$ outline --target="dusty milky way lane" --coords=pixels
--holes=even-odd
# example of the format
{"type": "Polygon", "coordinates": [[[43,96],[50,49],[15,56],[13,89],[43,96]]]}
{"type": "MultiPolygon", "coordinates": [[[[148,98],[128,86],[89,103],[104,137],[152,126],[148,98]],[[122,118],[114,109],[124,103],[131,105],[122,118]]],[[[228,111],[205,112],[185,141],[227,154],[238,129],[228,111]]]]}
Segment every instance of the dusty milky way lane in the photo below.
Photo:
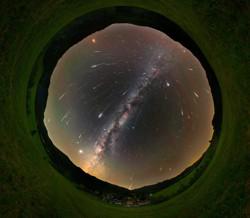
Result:
{"type": "MultiPolygon", "coordinates": [[[[129,94],[125,101],[121,106],[121,110],[117,110],[120,112],[115,120],[111,124],[109,128],[104,130],[103,134],[100,137],[96,142],[94,148],[95,146],[95,154],[89,162],[89,167],[85,168],[87,172],[93,170],[97,164],[99,164],[102,156],[106,149],[112,149],[116,144],[117,138],[118,140],[119,135],[129,119],[133,118],[134,113],[143,102],[148,86],[150,86],[154,79],[159,78],[160,71],[157,67],[152,65],[151,69],[147,73],[143,73],[141,78],[139,78],[139,81],[129,94]]],[[[156,59],[160,60],[163,57],[157,55],[156,59]]]]}

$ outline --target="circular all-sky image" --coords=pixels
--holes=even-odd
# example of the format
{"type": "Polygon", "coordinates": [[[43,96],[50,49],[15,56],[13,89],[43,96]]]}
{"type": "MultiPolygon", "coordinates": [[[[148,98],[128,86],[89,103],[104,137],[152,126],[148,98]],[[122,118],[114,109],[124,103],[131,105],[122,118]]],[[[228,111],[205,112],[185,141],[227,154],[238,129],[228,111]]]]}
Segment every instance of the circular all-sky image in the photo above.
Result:
{"type": "Polygon", "coordinates": [[[208,148],[213,132],[212,120],[214,113],[214,104],[206,73],[198,59],[186,48],[169,37],[164,33],[152,28],[124,23],[116,23],[90,35],[67,50],[58,62],[51,77],[47,102],[44,117],[44,121],[48,134],[54,145],[70,158],[73,163],[87,173],[96,177],[101,180],[129,189],[134,189],[153,184],[175,177],[198,160],[208,148]]]}

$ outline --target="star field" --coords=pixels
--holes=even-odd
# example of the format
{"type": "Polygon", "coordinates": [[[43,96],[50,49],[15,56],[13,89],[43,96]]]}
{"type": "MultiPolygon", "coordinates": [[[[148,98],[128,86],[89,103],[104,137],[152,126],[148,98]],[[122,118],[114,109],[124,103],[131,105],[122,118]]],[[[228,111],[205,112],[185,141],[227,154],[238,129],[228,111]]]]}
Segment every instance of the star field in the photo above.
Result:
{"type": "Polygon", "coordinates": [[[213,133],[212,121],[214,112],[213,100],[205,71],[196,57],[186,48],[163,33],[152,28],[127,24],[113,24],[102,30],[92,34],[70,48],[61,58],[58,62],[51,77],[49,92],[45,113],[44,120],[50,138],[56,147],[68,156],[74,164],[80,167],[86,172],[103,180],[129,189],[133,189],[156,183],[176,176],[199,159],[208,147],[213,133]]]}

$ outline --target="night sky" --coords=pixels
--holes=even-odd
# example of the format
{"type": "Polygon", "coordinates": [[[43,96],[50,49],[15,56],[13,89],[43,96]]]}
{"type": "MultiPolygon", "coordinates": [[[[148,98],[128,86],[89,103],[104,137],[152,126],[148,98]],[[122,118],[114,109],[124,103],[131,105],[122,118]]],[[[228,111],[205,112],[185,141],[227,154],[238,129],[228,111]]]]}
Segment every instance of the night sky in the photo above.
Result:
{"type": "Polygon", "coordinates": [[[56,147],[68,156],[74,164],[80,167],[86,172],[100,179],[129,189],[133,189],[152,184],[175,177],[200,158],[209,145],[213,133],[212,120],[214,113],[213,101],[206,74],[200,63],[189,50],[163,33],[151,28],[129,24],[114,24],[104,29],[92,34],[70,48],[58,62],[51,77],[48,98],[44,120],[50,138],[56,147]]]}

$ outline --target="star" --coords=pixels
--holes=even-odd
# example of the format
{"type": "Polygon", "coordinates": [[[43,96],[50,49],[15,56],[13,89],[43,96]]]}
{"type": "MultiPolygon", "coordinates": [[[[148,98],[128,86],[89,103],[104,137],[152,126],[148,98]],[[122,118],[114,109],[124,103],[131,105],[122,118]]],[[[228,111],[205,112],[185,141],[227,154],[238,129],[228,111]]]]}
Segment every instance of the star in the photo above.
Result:
{"type": "Polygon", "coordinates": [[[103,112],[98,115],[98,119],[102,118],[103,114],[103,112]]]}

